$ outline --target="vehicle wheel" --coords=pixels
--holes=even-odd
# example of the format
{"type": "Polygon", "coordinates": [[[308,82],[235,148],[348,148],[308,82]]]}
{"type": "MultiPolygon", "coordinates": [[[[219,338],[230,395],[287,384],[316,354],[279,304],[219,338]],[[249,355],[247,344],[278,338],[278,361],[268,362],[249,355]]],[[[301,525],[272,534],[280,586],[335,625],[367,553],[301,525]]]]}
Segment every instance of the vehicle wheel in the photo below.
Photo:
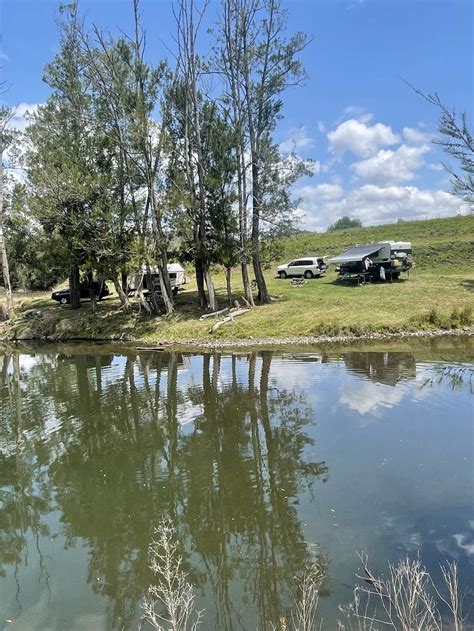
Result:
{"type": "Polygon", "coordinates": [[[284,271],[280,271],[279,274],[280,279],[286,279],[287,277],[287,273],[284,271]]]}
{"type": "Polygon", "coordinates": [[[400,272],[393,272],[392,275],[392,279],[394,280],[398,280],[400,277],[400,272]]]}
{"type": "Polygon", "coordinates": [[[60,300],[60,304],[69,304],[69,299],[66,297],[62,297],[60,300]]]}
{"type": "Polygon", "coordinates": [[[313,278],[313,274],[311,270],[308,270],[304,272],[304,277],[307,279],[313,278]]]}

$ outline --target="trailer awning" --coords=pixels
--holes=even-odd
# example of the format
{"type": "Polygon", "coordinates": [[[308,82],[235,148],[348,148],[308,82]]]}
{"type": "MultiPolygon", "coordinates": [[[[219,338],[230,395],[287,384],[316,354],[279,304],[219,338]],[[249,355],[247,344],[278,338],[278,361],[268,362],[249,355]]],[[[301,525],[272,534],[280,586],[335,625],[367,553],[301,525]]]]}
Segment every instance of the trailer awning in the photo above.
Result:
{"type": "Polygon", "coordinates": [[[373,244],[369,245],[355,246],[350,248],[340,255],[333,258],[329,259],[329,263],[338,263],[336,264],[351,262],[361,261],[367,257],[377,253],[381,250],[384,246],[380,244],[373,244]]]}

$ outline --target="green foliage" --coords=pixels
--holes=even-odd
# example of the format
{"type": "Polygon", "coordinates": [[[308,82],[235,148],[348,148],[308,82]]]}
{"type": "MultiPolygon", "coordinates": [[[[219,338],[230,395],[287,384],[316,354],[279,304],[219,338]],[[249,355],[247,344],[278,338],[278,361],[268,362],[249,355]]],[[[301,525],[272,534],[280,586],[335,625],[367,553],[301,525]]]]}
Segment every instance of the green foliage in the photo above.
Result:
{"type": "Polygon", "coordinates": [[[64,277],[65,269],[66,254],[64,246],[57,235],[47,236],[38,223],[31,221],[26,188],[23,184],[17,183],[13,187],[5,199],[5,229],[12,287],[30,290],[45,290],[51,287],[64,277]]]}
{"type": "Polygon", "coordinates": [[[426,94],[414,86],[410,86],[418,94],[428,102],[439,110],[440,114],[438,129],[441,136],[433,142],[442,147],[446,154],[455,161],[456,169],[449,165],[444,165],[446,169],[451,175],[452,192],[467,202],[470,206],[471,213],[474,209],[474,138],[468,123],[466,111],[459,114],[448,108],[437,93],[426,94]]]}
{"type": "Polygon", "coordinates": [[[329,226],[327,230],[330,232],[338,230],[344,230],[354,228],[361,228],[362,224],[361,220],[357,218],[351,218],[348,216],[342,216],[335,222],[329,226]]]}

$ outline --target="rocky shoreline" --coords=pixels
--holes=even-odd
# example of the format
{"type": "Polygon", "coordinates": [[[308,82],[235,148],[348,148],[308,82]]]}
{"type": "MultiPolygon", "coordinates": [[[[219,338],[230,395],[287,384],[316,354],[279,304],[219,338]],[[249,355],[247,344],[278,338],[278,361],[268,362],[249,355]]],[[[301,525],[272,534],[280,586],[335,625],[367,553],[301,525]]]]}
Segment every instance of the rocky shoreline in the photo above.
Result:
{"type": "Polygon", "coordinates": [[[440,329],[412,331],[370,333],[359,335],[311,336],[299,337],[301,336],[276,338],[271,337],[263,338],[256,338],[252,337],[240,339],[217,339],[205,340],[201,339],[176,341],[162,340],[148,341],[144,343],[137,340],[128,340],[131,344],[140,342],[144,347],[180,347],[208,349],[265,347],[280,346],[314,346],[324,344],[345,344],[353,342],[376,341],[383,341],[412,338],[433,338],[451,336],[474,336],[474,327],[464,327],[457,329],[440,329]]]}
{"type": "Polygon", "coordinates": [[[474,327],[462,327],[457,329],[433,329],[413,331],[383,332],[373,332],[359,335],[351,334],[308,336],[268,337],[260,338],[256,337],[220,339],[188,339],[178,340],[160,339],[146,340],[126,335],[94,338],[77,336],[71,337],[51,336],[24,338],[15,340],[10,338],[9,342],[62,343],[103,343],[121,344],[142,350],[161,350],[177,348],[182,349],[204,349],[213,350],[239,348],[303,347],[323,345],[333,345],[363,342],[401,340],[427,338],[456,337],[470,337],[474,335],[474,327]]]}

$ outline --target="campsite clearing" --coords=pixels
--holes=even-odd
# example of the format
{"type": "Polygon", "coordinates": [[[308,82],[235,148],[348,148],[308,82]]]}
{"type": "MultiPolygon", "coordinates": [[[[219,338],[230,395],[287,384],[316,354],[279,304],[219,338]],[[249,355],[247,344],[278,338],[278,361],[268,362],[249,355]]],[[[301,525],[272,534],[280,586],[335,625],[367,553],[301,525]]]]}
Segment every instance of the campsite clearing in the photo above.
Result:
{"type": "MultiPolygon", "coordinates": [[[[97,305],[97,314],[93,315],[89,303],[84,303],[79,311],[52,303],[50,293],[16,293],[16,303],[20,306],[13,322],[3,326],[3,337],[9,339],[129,339],[156,342],[220,339],[247,339],[349,334],[362,335],[374,332],[395,332],[445,328],[461,328],[471,326],[473,319],[474,289],[473,252],[474,216],[447,219],[415,222],[322,234],[302,233],[285,241],[282,245],[281,263],[298,254],[310,256],[313,250],[330,255],[336,254],[352,244],[392,238],[412,241],[415,266],[409,277],[390,283],[377,283],[361,286],[339,283],[333,266],[325,277],[312,279],[301,285],[292,285],[291,281],[277,278],[275,264],[265,273],[270,293],[274,298],[271,304],[256,308],[210,333],[210,321],[199,319],[202,314],[197,308],[196,286],[193,277],[184,291],[176,297],[176,314],[170,318],[149,316],[142,314],[125,315],[116,296],[107,298],[97,305]]],[[[217,272],[214,276],[220,307],[226,307],[224,272],[217,272]]],[[[235,270],[232,280],[235,298],[242,295],[239,271],[235,270]]]]}

